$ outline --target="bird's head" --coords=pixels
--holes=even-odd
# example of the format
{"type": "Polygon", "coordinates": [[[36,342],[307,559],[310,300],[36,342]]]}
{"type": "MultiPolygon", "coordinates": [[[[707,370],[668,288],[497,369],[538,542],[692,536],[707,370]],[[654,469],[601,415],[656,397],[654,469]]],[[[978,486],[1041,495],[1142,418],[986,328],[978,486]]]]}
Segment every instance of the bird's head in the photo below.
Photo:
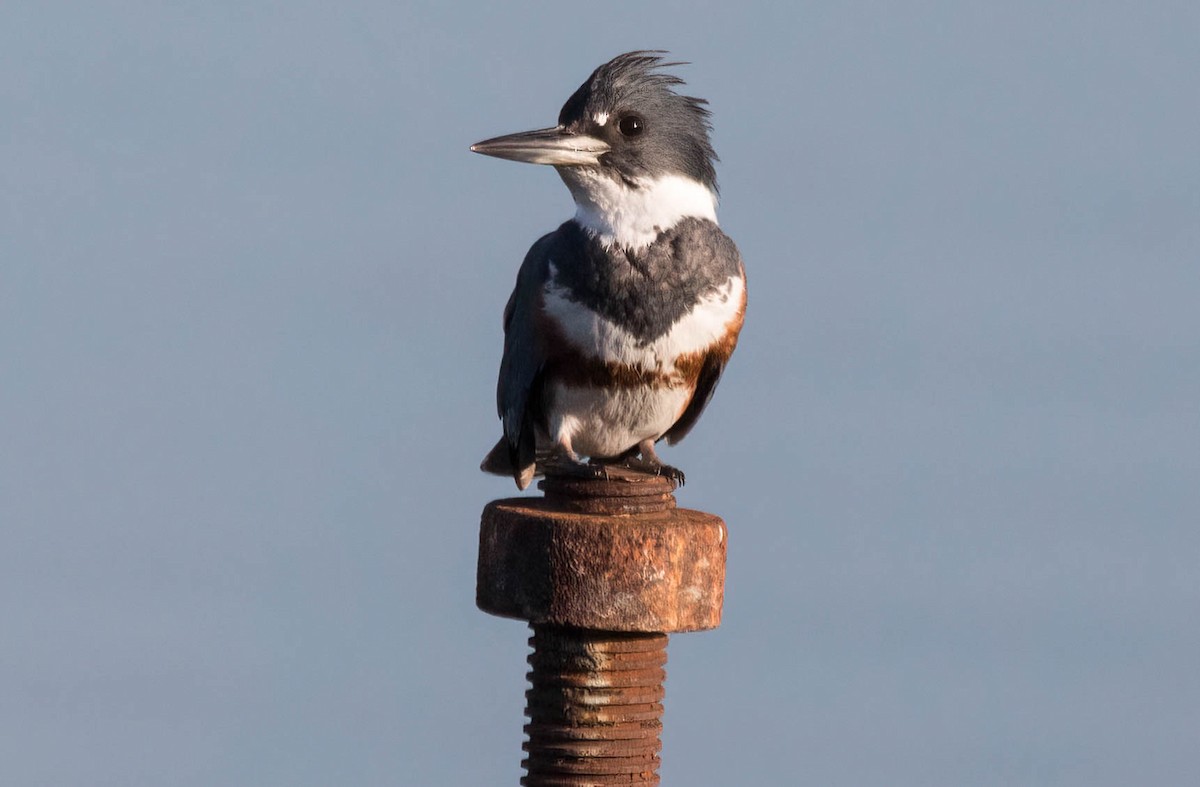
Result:
{"type": "Polygon", "coordinates": [[[635,51],[620,55],[596,69],[564,104],[555,127],[502,136],[476,143],[470,150],[499,158],[555,166],[581,209],[580,222],[626,247],[644,245],[655,233],[686,214],[715,219],[716,157],[709,138],[709,113],[704,100],[678,94],[674,89],[684,81],[661,70],[679,63],[663,63],[659,51],[635,51]]]}

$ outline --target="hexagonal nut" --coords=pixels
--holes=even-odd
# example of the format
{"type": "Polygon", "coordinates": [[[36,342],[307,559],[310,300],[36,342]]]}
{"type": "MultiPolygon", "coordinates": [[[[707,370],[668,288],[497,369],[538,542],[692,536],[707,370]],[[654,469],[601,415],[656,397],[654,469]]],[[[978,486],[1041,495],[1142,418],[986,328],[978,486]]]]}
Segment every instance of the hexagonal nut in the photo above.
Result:
{"type": "Polygon", "coordinates": [[[723,601],[727,530],[721,518],[703,512],[675,508],[656,512],[614,516],[570,512],[539,498],[517,498],[490,502],[482,515],[477,582],[477,606],[488,613],[540,623],[610,631],[677,632],[710,629],[719,626],[723,601]]]}

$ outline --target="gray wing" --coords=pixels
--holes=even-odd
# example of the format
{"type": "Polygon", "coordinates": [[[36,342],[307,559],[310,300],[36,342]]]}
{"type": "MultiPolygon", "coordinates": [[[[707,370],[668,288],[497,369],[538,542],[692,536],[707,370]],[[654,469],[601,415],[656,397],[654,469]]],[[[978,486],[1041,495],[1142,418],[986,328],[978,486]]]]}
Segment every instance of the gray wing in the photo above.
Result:
{"type": "Polygon", "coordinates": [[[514,474],[535,462],[535,419],[531,399],[536,398],[545,359],[545,351],[537,331],[537,314],[541,293],[549,274],[549,252],[554,232],[538,240],[527,254],[518,273],[517,282],[504,311],[505,341],[497,388],[497,410],[502,420],[514,474]]]}
{"type": "MultiPolygon", "coordinates": [[[[696,387],[691,400],[680,417],[663,436],[671,446],[681,441],[692,429],[714,394],[719,381],[736,345],[742,324],[740,319],[723,341],[712,348],[705,359],[698,376],[696,387]]],[[[744,283],[745,279],[744,267],[738,258],[738,271],[744,283]]],[[[740,312],[743,320],[746,305],[744,289],[740,312]]]]}
{"type": "Polygon", "coordinates": [[[691,400],[680,417],[664,435],[669,445],[674,445],[681,441],[691,430],[711,399],[726,365],[729,356],[712,353],[706,359],[699,375],[696,388],[691,400]]]}

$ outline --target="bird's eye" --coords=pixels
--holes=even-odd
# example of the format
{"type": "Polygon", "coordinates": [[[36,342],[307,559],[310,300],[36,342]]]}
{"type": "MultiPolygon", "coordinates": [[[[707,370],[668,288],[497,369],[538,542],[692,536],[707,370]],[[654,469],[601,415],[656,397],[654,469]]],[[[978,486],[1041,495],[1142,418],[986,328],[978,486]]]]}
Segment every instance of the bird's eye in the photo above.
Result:
{"type": "Polygon", "coordinates": [[[639,116],[633,115],[626,115],[618,122],[618,128],[621,134],[627,137],[632,137],[640,135],[645,130],[644,121],[639,116]]]}

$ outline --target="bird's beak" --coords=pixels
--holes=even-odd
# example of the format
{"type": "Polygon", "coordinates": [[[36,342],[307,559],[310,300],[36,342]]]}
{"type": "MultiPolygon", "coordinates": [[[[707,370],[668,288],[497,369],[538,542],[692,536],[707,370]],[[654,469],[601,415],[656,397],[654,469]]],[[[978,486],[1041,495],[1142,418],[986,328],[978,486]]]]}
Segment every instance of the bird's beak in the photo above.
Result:
{"type": "Polygon", "coordinates": [[[609,144],[595,137],[571,132],[561,127],[555,127],[506,135],[479,142],[471,146],[472,151],[486,155],[522,162],[560,166],[597,166],[601,155],[611,150],[609,144]]]}

